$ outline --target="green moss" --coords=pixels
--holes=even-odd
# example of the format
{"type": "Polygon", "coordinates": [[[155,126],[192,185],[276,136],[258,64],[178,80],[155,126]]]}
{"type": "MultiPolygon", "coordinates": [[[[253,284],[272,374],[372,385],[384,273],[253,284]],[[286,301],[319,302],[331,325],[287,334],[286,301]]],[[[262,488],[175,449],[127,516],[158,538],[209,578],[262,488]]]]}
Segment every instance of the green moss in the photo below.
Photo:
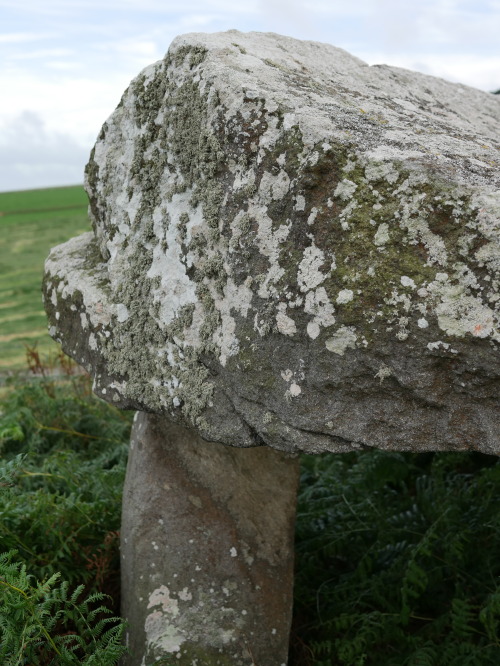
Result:
{"type": "Polygon", "coordinates": [[[229,243],[229,247],[234,250],[239,248],[251,240],[249,235],[252,227],[252,223],[249,215],[245,213],[238,220],[233,228],[234,230],[229,243]]]}
{"type": "Polygon", "coordinates": [[[206,248],[207,244],[207,240],[204,234],[200,231],[193,234],[186,248],[191,251],[196,251],[201,252],[206,248]]]}
{"type": "Polygon", "coordinates": [[[219,311],[215,309],[206,312],[203,323],[200,328],[200,336],[204,343],[202,348],[206,352],[214,352],[214,346],[212,341],[212,337],[221,322],[221,317],[219,311]]]}
{"type": "Polygon", "coordinates": [[[245,48],[236,43],[232,43],[232,45],[239,49],[240,53],[242,54],[246,54],[247,52],[245,48]]]}
{"type": "Polygon", "coordinates": [[[186,241],[187,233],[187,225],[190,219],[188,214],[184,212],[180,215],[179,219],[178,228],[178,239],[181,244],[186,241]]]}
{"type": "Polygon", "coordinates": [[[203,211],[205,219],[209,228],[218,229],[219,224],[220,212],[224,193],[221,183],[215,182],[207,186],[202,188],[200,194],[201,201],[203,202],[203,211]]]}
{"type": "MultiPolygon", "coordinates": [[[[266,157],[266,161],[270,166],[274,165],[278,165],[277,159],[284,153],[286,157],[285,167],[288,174],[297,174],[304,167],[301,159],[304,149],[304,143],[302,133],[298,125],[295,125],[280,134],[278,139],[266,157]]],[[[276,115],[281,122],[283,115],[281,109],[270,115],[276,115]]]]}
{"type": "Polygon", "coordinates": [[[202,63],[205,59],[207,55],[207,49],[200,47],[192,47],[189,57],[190,68],[192,69],[202,63]]]}
{"type": "Polygon", "coordinates": [[[99,219],[98,204],[97,198],[95,194],[97,190],[97,184],[99,176],[99,168],[95,160],[95,147],[93,147],[90,156],[89,160],[85,167],[85,179],[87,192],[89,196],[89,201],[91,214],[90,216],[92,227],[95,235],[97,232],[97,220],[99,219]]]}
{"type": "Polygon", "coordinates": [[[209,370],[199,362],[198,353],[191,349],[186,349],[184,368],[179,370],[177,374],[180,381],[179,386],[176,390],[176,395],[181,401],[181,405],[182,413],[189,422],[200,425],[204,424],[204,420],[202,415],[213,394],[213,384],[209,381],[210,377],[209,370]]]}
{"type": "Polygon", "coordinates": [[[147,124],[151,130],[152,128],[159,108],[168,90],[168,81],[162,68],[159,67],[152,82],[148,82],[144,74],[139,75],[132,84],[132,91],[136,98],[134,107],[135,117],[137,127],[143,127],[147,124]]]}
{"type": "Polygon", "coordinates": [[[171,339],[175,336],[182,337],[185,328],[189,328],[192,324],[195,305],[191,303],[181,307],[178,312],[176,317],[172,323],[167,327],[166,332],[169,338],[171,339]]]}
{"type": "Polygon", "coordinates": [[[88,162],[85,168],[85,177],[88,183],[90,190],[93,191],[96,189],[98,180],[99,168],[95,160],[95,145],[91,151],[90,157],[88,162]]]}
{"type": "MultiPolygon", "coordinates": [[[[130,316],[126,322],[114,322],[112,338],[102,340],[102,352],[106,358],[110,374],[127,379],[125,394],[132,402],[162,412],[176,396],[181,402],[183,414],[190,421],[199,420],[213,391],[206,368],[200,363],[199,353],[214,353],[213,335],[221,321],[208,288],[202,297],[207,319],[201,331],[202,347],[199,351],[178,351],[177,368],[151,351],[164,348],[170,343],[169,351],[175,355],[176,345],[174,338],[182,338],[185,329],[192,324],[194,305],[182,307],[175,320],[165,327],[160,324],[161,307],[154,299],[154,293],[160,286],[160,278],[148,279],[146,275],[152,263],[153,249],[158,242],[154,228],[153,215],[161,204],[189,188],[193,189],[193,201],[202,205],[204,216],[208,223],[208,232],[195,234],[188,247],[202,251],[219,240],[219,221],[223,190],[217,175],[224,167],[226,157],[221,147],[219,138],[208,125],[208,90],[201,94],[199,86],[191,78],[180,86],[167,60],[152,74],[138,76],[129,90],[134,97],[134,120],[139,132],[134,143],[134,153],[128,179],[127,190],[129,201],[137,190],[141,195],[140,205],[130,225],[135,239],[127,257],[129,268],[125,280],[110,298],[110,302],[121,302],[128,308],[130,316]],[[170,395],[176,377],[180,382],[174,397],[170,395]],[[168,162],[167,155],[174,153],[175,170],[168,162]],[[167,175],[169,184],[166,188],[162,187],[167,175]],[[152,306],[147,310],[143,304],[150,302],[152,306]]],[[[112,198],[112,192],[97,194],[104,178],[92,155],[87,169],[89,184],[96,197],[94,202],[95,216],[103,227],[108,238],[112,238],[118,228],[103,217],[107,198],[112,198]]],[[[203,280],[206,274],[221,292],[226,278],[220,253],[213,254],[197,279],[203,280]]],[[[195,67],[206,58],[206,49],[183,47],[172,56],[176,65],[195,67]]],[[[179,219],[178,240],[184,246],[187,239],[188,214],[184,213],[179,219]]],[[[212,96],[212,112],[223,114],[216,96],[212,96]]],[[[113,179],[107,179],[106,187],[113,188],[113,179]]],[[[165,252],[167,244],[164,239],[162,247],[165,252]]],[[[164,224],[170,223],[166,213],[164,224]]]]}
{"type": "MultiPolygon", "coordinates": [[[[405,275],[414,281],[416,290],[434,280],[437,272],[445,269],[435,260],[431,260],[432,249],[426,246],[427,239],[419,228],[427,229],[430,242],[445,243],[449,265],[458,260],[457,248],[459,235],[463,233],[462,224],[458,225],[452,216],[457,213],[454,201],[443,203],[451,194],[443,196],[442,183],[401,186],[411,181],[411,173],[400,165],[394,165],[399,174],[388,182],[385,177],[375,180],[368,180],[365,173],[365,165],[348,161],[346,153],[340,155],[337,147],[333,152],[338,165],[318,160],[319,165],[310,184],[313,190],[308,202],[315,203],[315,190],[321,195],[318,201],[319,212],[313,224],[315,243],[329,256],[335,256],[336,268],[322,284],[334,304],[341,289],[352,289],[355,297],[350,301],[336,306],[337,323],[359,328],[370,341],[372,331],[366,320],[380,312],[384,321],[404,314],[400,306],[391,301],[391,296],[395,290],[400,297],[404,293],[415,302],[416,297],[412,290],[401,285],[401,277],[405,275]],[[336,186],[344,179],[356,184],[356,190],[346,199],[333,196],[336,186]],[[376,245],[374,241],[378,226],[385,223],[390,237],[384,245],[376,245]],[[326,175],[331,194],[331,206],[324,206],[327,193],[322,173],[326,175]]],[[[300,258],[294,255],[292,247],[287,247],[291,265],[296,265],[300,258]]]]}
{"type": "MultiPolygon", "coordinates": [[[[189,320],[189,309],[184,310],[177,326],[172,329],[162,330],[155,319],[160,310],[153,305],[150,312],[143,307],[144,302],[153,301],[152,292],[160,287],[160,278],[148,279],[145,276],[152,262],[152,248],[156,242],[152,214],[161,201],[160,181],[168,165],[165,151],[161,149],[160,141],[165,141],[166,134],[164,128],[156,123],[158,112],[173,87],[160,66],[152,82],[147,83],[144,76],[138,77],[133,86],[133,92],[136,98],[135,109],[136,125],[141,128],[141,135],[136,138],[130,176],[136,182],[135,187],[129,186],[129,198],[135,189],[139,189],[142,195],[141,203],[133,222],[133,229],[140,234],[140,242],[135,243],[135,251],[128,256],[130,267],[126,280],[117,290],[115,300],[124,303],[129,310],[130,318],[124,323],[115,322],[113,340],[103,341],[110,372],[129,379],[126,389],[126,396],[140,405],[146,405],[161,412],[164,407],[163,398],[168,405],[171,398],[166,390],[164,395],[150,380],[155,377],[162,385],[170,386],[173,371],[149,350],[153,348],[162,348],[173,335],[181,331],[189,320]]],[[[181,234],[187,223],[184,218],[181,222],[181,234]]]]}
{"type": "Polygon", "coordinates": [[[279,68],[279,65],[274,62],[271,60],[266,58],[266,59],[263,60],[264,63],[271,67],[275,68],[279,68]]]}
{"type": "Polygon", "coordinates": [[[218,253],[206,259],[202,266],[200,272],[203,277],[212,278],[216,278],[220,276],[224,271],[224,263],[222,255],[218,253]]]}
{"type": "Polygon", "coordinates": [[[185,45],[178,48],[173,55],[173,61],[176,66],[179,67],[184,64],[187,58],[189,65],[189,67],[192,68],[200,64],[204,61],[207,55],[207,49],[200,46],[185,45]]]}

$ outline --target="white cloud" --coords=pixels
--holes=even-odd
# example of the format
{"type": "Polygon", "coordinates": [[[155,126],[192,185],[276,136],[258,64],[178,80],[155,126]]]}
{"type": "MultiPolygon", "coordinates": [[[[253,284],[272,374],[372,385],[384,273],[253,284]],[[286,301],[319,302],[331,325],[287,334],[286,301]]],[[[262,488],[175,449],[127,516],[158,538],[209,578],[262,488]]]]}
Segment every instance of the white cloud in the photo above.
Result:
{"type": "Polygon", "coordinates": [[[260,0],[259,5],[259,9],[264,19],[265,24],[264,29],[275,30],[275,25],[282,25],[281,30],[285,32],[291,28],[294,33],[298,32],[307,33],[309,39],[320,40],[321,32],[316,24],[315,18],[315,13],[307,9],[302,2],[294,0],[260,0]]]}
{"type": "MultiPolygon", "coordinates": [[[[47,176],[62,177],[58,164],[67,164],[72,150],[74,156],[65,173],[79,175],[76,182],[81,181],[81,172],[71,171],[84,162],[103,123],[116,106],[129,82],[143,67],[163,57],[173,37],[184,32],[238,30],[266,30],[334,44],[371,63],[385,63],[420,71],[488,90],[500,89],[500,56],[498,48],[498,33],[500,22],[500,0],[421,0],[411,3],[400,0],[252,0],[238,3],[231,0],[111,0],[0,0],[2,27],[0,34],[0,86],[6,103],[0,107],[0,145],[5,149],[7,139],[17,132],[17,142],[26,146],[26,150],[17,153],[16,174],[23,174],[22,187],[48,184],[47,176]],[[46,169],[36,166],[43,150],[52,165],[46,169]],[[27,130],[36,126],[35,117],[41,122],[37,132],[27,130]],[[33,143],[37,135],[44,138],[41,143],[33,143]],[[37,156],[36,160],[29,160],[31,149],[37,156]],[[21,166],[21,152],[27,159],[21,166]],[[27,110],[35,116],[23,115],[27,110]],[[61,153],[56,160],[55,150],[61,153]]],[[[0,188],[15,187],[15,183],[2,166],[0,188]]],[[[11,142],[9,155],[13,155],[11,142]]]]}
{"type": "MultiPolygon", "coordinates": [[[[4,90],[9,90],[9,105],[0,109],[0,122],[11,122],[13,118],[26,110],[34,111],[42,120],[48,131],[60,131],[74,137],[78,143],[89,145],[89,150],[103,123],[116,107],[131,78],[127,73],[112,73],[108,70],[96,71],[94,77],[68,74],[67,72],[45,73],[41,78],[35,71],[16,69],[12,69],[6,72],[0,72],[0,87],[4,90]]],[[[142,64],[136,71],[142,68],[142,64]]]]}
{"type": "Polygon", "coordinates": [[[6,191],[25,188],[50,186],[56,184],[75,184],[83,181],[83,170],[88,157],[88,150],[76,142],[73,137],[62,132],[48,131],[40,116],[30,111],[25,111],[8,122],[4,122],[0,127],[0,189],[6,191]]]}
{"type": "Polygon", "coordinates": [[[407,3],[400,0],[378,0],[373,3],[372,23],[374,31],[379,34],[379,45],[386,49],[401,51],[402,55],[416,49],[424,53],[430,50],[437,54],[444,49],[450,48],[461,53],[474,52],[488,52],[492,55],[498,52],[498,32],[500,24],[500,9],[494,8],[488,0],[478,0],[471,2],[464,0],[420,0],[414,3],[407,3]]]}
{"type": "Polygon", "coordinates": [[[33,60],[37,60],[47,58],[66,58],[75,54],[75,52],[69,49],[61,48],[48,48],[46,49],[40,49],[31,51],[29,50],[12,54],[11,59],[12,61],[33,60]]]}
{"type": "Polygon", "coordinates": [[[42,35],[38,33],[24,33],[12,33],[0,34],[0,44],[20,44],[33,41],[38,41],[46,38],[48,35],[42,35]]]}
{"type": "Polygon", "coordinates": [[[420,72],[445,79],[449,81],[461,83],[490,92],[500,88],[500,55],[496,56],[469,55],[460,53],[448,54],[419,54],[414,56],[410,55],[406,56],[389,52],[368,52],[356,54],[370,64],[386,64],[420,72]]]}

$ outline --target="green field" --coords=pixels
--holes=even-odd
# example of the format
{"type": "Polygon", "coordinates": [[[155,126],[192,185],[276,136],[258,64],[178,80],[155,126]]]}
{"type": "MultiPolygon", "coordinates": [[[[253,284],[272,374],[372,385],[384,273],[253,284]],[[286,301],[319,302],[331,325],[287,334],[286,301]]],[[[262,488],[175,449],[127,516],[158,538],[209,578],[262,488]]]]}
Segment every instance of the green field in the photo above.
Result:
{"type": "Polygon", "coordinates": [[[50,248],[65,241],[74,236],[90,229],[87,213],[87,197],[82,186],[64,187],[16,192],[0,193],[0,227],[2,231],[0,239],[0,377],[25,366],[26,346],[36,344],[42,353],[49,353],[56,350],[56,346],[48,336],[46,320],[41,299],[41,285],[44,262],[50,248]]]}

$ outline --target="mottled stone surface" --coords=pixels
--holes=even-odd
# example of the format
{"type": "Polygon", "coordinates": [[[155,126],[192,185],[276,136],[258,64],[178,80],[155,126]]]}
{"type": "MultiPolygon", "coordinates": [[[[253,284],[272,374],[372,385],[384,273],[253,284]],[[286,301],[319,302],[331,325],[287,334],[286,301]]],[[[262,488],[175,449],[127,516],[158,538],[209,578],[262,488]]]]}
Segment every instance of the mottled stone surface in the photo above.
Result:
{"type": "Polygon", "coordinates": [[[265,447],[240,449],[206,442],[181,426],[171,424],[161,417],[138,413],[134,425],[124,497],[124,508],[121,532],[122,606],[129,625],[127,639],[131,654],[122,661],[123,666],[151,666],[162,656],[170,664],[184,666],[286,666],[293,592],[294,521],[299,468],[298,459],[265,447]]]}
{"type": "Polygon", "coordinates": [[[67,352],[93,372],[97,393],[120,406],[158,413],[179,424],[194,428],[206,439],[243,447],[264,443],[281,450],[340,451],[366,446],[406,450],[475,448],[490,453],[500,451],[499,377],[500,179],[499,158],[500,98],[474,89],[397,68],[367,65],[338,48],[274,35],[232,32],[211,35],[193,34],[176,38],[165,59],[145,69],[130,85],[116,111],[104,125],[87,168],[86,182],[94,230],[53,250],[46,267],[45,298],[52,332],[67,352]]]}

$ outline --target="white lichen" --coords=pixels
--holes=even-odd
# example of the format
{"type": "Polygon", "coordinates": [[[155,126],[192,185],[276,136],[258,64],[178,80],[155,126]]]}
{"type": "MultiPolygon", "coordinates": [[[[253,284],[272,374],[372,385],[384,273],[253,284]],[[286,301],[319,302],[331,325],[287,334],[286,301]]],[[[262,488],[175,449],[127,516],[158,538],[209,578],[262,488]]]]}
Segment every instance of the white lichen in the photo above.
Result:
{"type": "Polygon", "coordinates": [[[276,321],[277,327],[280,333],[287,336],[293,336],[297,332],[297,328],[295,323],[293,319],[286,314],[287,307],[285,302],[278,305],[278,311],[276,315],[276,321]]]}
{"type": "Polygon", "coordinates": [[[353,300],[354,296],[354,292],[352,290],[348,289],[342,289],[338,294],[336,300],[336,304],[340,305],[348,303],[353,300]]]}
{"type": "Polygon", "coordinates": [[[356,346],[357,336],[354,327],[350,327],[342,326],[329,338],[325,341],[325,345],[328,350],[336,354],[343,356],[347,349],[354,349],[356,346]]]}
{"type": "Polygon", "coordinates": [[[389,227],[387,223],[381,223],[378,227],[374,237],[374,244],[377,246],[383,246],[389,242],[390,238],[389,227]]]}
{"type": "Polygon", "coordinates": [[[358,187],[356,183],[348,179],[345,179],[339,182],[334,192],[334,196],[340,198],[341,200],[348,201],[352,196],[358,187]]]}
{"type": "Polygon", "coordinates": [[[304,249],[302,260],[298,267],[297,282],[301,291],[307,292],[317,287],[328,277],[328,270],[325,274],[319,269],[325,264],[326,260],[324,252],[314,244],[304,249]]]}

